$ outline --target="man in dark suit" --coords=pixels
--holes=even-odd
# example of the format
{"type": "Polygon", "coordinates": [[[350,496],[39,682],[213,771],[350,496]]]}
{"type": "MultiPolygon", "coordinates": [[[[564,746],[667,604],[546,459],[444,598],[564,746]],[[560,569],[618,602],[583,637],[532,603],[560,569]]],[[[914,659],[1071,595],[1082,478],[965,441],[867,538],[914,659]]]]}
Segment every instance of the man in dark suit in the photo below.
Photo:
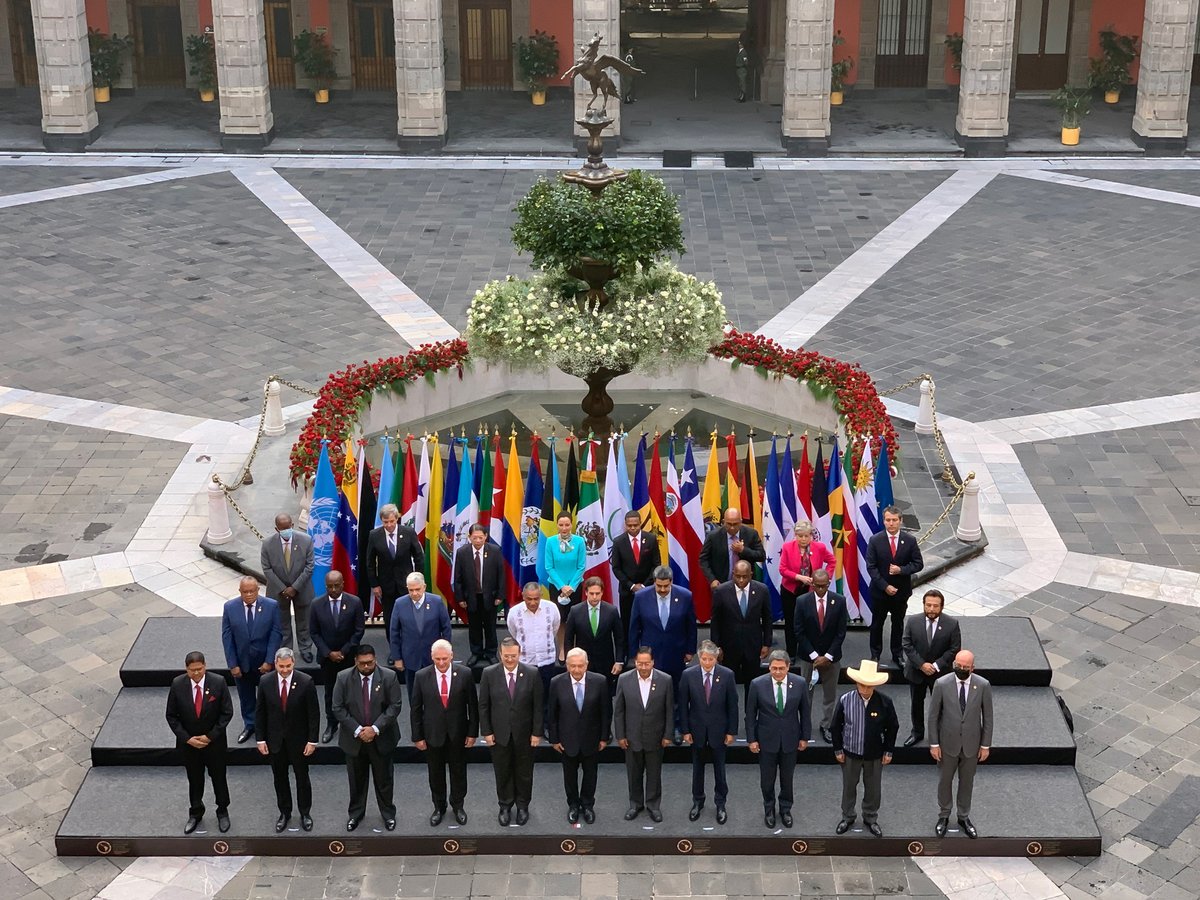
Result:
{"type": "Polygon", "coordinates": [[[478,689],[480,731],[486,744],[490,747],[500,811],[498,817],[500,825],[508,826],[512,820],[512,808],[516,804],[515,823],[524,826],[528,821],[534,770],[534,748],[540,744],[543,731],[543,688],[538,669],[520,662],[520,646],[513,637],[505,637],[500,644],[500,663],[484,669],[478,689]]]}
{"type": "Polygon", "coordinates": [[[954,776],[958,774],[957,822],[970,839],[979,837],[970,817],[974,775],[978,764],[986,761],[990,753],[993,729],[993,708],[991,686],[987,680],[974,673],[974,657],[972,651],[960,650],[953,659],[953,672],[939,677],[933,689],[929,717],[930,753],[939,766],[938,800],[939,817],[934,831],[942,838],[947,830],[954,776]]]}
{"type": "Polygon", "coordinates": [[[734,566],[732,581],[721,584],[712,594],[711,640],[721,649],[721,662],[733,672],[737,682],[748,693],[750,682],[761,674],[762,664],[770,650],[773,637],[772,628],[773,621],[769,591],[765,584],[752,580],[753,568],[749,562],[740,559],[734,566]]]}
{"type": "Polygon", "coordinates": [[[793,782],[798,751],[806,751],[810,737],[811,719],[807,686],[799,677],[789,673],[790,661],[786,650],[772,650],[768,657],[768,673],[757,678],[751,684],[746,710],[746,737],[750,751],[759,755],[760,783],[764,806],[764,824],[773,830],[776,823],[776,777],[779,782],[778,802],[779,820],[784,828],[791,828],[793,823],[791,811],[794,799],[793,782]]]}
{"type": "Polygon", "coordinates": [[[495,663],[497,650],[496,612],[502,601],[503,566],[500,549],[487,543],[488,533],[483,525],[476,523],[470,527],[469,544],[462,546],[455,552],[452,583],[454,594],[467,608],[471,654],[466,666],[472,667],[481,661],[495,663]]]}
{"type": "Polygon", "coordinates": [[[333,740],[337,725],[333,712],[333,690],[338,674],[353,666],[353,647],[362,641],[365,631],[365,613],[360,598],[344,592],[344,576],[333,569],[325,576],[326,593],[315,600],[310,609],[310,634],[316,647],[323,678],[327,727],[321,737],[322,744],[333,740]]]}
{"type": "Polygon", "coordinates": [[[392,641],[391,628],[393,608],[397,599],[405,593],[407,574],[424,572],[424,551],[417,535],[411,528],[399,525],[399,511],[395,504],[387,503],[380,510],[381,525],[370,532],[365,559],[366,571],[363,575],[363,585],[370,590],[370,599],[382,604],[386,635],[390,646],[392,641]]]}
{"type": "MultiPolygon", "coordinates": [[[[669,674],[676,689],[685,666],[691,661],[697,641],[697,624],[690,591],[674,586],[671,569],[661,565],[654,573],[654,585],[636,592],[632,609],[627,648],[650,647],[659,670],[669,674]]],[[[679,711],[675,709],[675,742],[682,742],[682,734],[679,730],[679,711]]]]}
{"type": "Polygon", "coordinates": [[[427,592],[423,574],[415,571],[406,577],[407,596],[397,601],[392,611],[390,634],[391,646],[389,655],[397,672],[403,675],[411,701],[415,678],[418,672],[432,663],[430,652],[434,641],[451,639],[451,629],[448,611],[444,600],[438,595],[427,592]]]}
{"type": "Polygon", "coordinates": [[[611,731],[612,704],[606,681],[600,674],[587,671],[587,653],[579,648],[574,648],[566,653],[566,672],[552,678],[547,704],[549,739],[554,749],[561,753],[569,823],[576,824],[582,818],[585,823],[593,824],[595,820],[594,806],[598,772],[599,754],[607,745],[611,731]]]}
{"type": "Polygon", "coordinates": [[[701,641],[697,653],[699,665],[686,668],[680,680],[680,712],[684,741],[692,746],[692,787],[693,805],[689,813],[689,821],[697,821],[705,804],[705,756],[711,758],[714,771],[716,818],[719,825],[727,822],[726,803],[728,792],[725,762],[726,748],[733,743],[738,731],[738,700],[735,679],[732,670],[718,664],[719,647],[712,641],[701,641]]]}
{"type": "Polygon", "coordinates": [[[872,620],[870,624],[870,651],[873,659],[877,661],[883,657],[883,631],[885,618],[891,614],[890,651],[896,670],[902,669],[902,633],[908,598],[912,592],[912,577],[924,567],[923,558],[916,539],[911,533],[901,531],[900,510],[893,505],[883,510],[884,530],[872,536],[868,543],[866,558],[872,607],[872,620]]]}
{"type": "Polygon", "coordinates": [[[174,679],[169,690],[166,708],[166,722],[177,739],[177,748],[182,755],[189,786],[189,812],[183,833],[190,834],[196,830],[205,812],[203,801],[206,769],[213,784],[219,829],[223,833],[230,829],[228,813],[230,798],[226,772],[227,727],[233,716],[232,701],[223,677],[207,676],[204,653],[192,650],[185,658],[185,672],[174,679]]]}
{"type": "Polygon", "coordinates": [[[652,585],[654,571],[661,563],[657,540],[653,534],[642,530],[641,515],[634,510],[626,514],[624,522],[625,533],[613,541],[610,556],[611,567],[619,585],[619,608],[622,623],[629,623],[634,594],[639,590],[652,585]]]}
{"type": "Polygon", "coordinates": [[[644,808],[653,822],[662,822],[661,806],[663,750],[670,741],[675,708],[672,681],[667,674],[655,669],[652,651],[647,647],[641,647],[635,654],[635,670],[624,672],[618,679],[613,711],[613,737],[625,753],[630,805],[625,815],[625,821],[633,821],[644,808]]]}
{"type": "Polygon", "coordinates": [[[256,742],[260,754],[269,757],[280,814],[275,826],[276,834],[286,830],[292,811],[292,795],[288,772],[289,766],[295,771],[297,799],[303,831],[311,831],[314,825],[311,817],[312,793],[308,758],[315,752],[320,724],[320,715],[315,684],[310,676],[294,670],[294,650],[283,646],[275,654],[275,676],[259,680],[256,708],[256,742]]]}
{"type": "Polygon", "coordinates": [[[276,600],[279,606],[283,645],[296,650],[306,664],[313,662],[313,645],[309,631],[310,607],[314,593],[312,578],[314,559],[312,540],[308,535],[294,530],[291,516],[281,512],[275,519],[275,532],[261,541],[260,562],[266,584],[266,595],[276,600]],[[293,609],[295,617],[295,635],[292,629],[293,609]]]}
{"type": "Polygon", "coordinates": [[[722,526],[706,536],[699,558],[702,573],[714,590],[723,583],[731,580],[733,567],[739,559],[755,564],[764,563],[766,555],[760,536],[752,527],[743,525],[740,511],[735,508],[725,510],[722,526]]]}
{"type": "Polygon", "coordinates": [[[426,754],[429,784],[434,807],[429,819],[430,826],[435,827],[442,822],[447,806],[447,768],[449,772],[449,805],[459,826],[467,823],[464,805],[467,788],[466,750],[474,745],[478,733],[479,717],[476,685],[471,670],[465,666],[453,663],[453,649],[448,639],[433,642],[431,650],[432,664],[417,673],[411,699],[411,727],[414,746],[426,754]]]}
{"type": "Polygon", "coordinates": [[[856,818],[857,788],[860,778],[864,786],[862,806],[863,820],[868,830],[877,837],[884,835],[877,820],[881,797],[882,767],[890,764],[894,755],[896,738],[899,726],[894,706],[889,697],[875,689],[888,681],[888,673],[879,671],[875,660],[863,660],[859,669],[848,667],[847,673],[857,688],[842,695],[836,706],[832,726],[833,748],[836,761],[842,766],[843,787],[841,801],[842,817],[835,829],[836,834],[843,835],[852,826],[856,818]]]}
{"type": "Polygon", "coordinates": [[[952,669],[955,657],[962,648],[959,621],[943,613],[944,596],[939,590],[929,589],[923,596],[923,614],[911,616],[906,620],[902,642],[905,664],[904,674],[910,688],[911,714],[911,733],[904,743],[905,747],[913,746],[924,738],[924,705],[926,694],[931,692],[936,681],[952,669]]]}
{"type": "Polygon", "coordinates": [[[367,643],[354,648],[354,668],[338,674],[334,692],[334,712],[339,724],[339,745],[345,754],[350,787],[347,831],[355,831],[365,814],[368,786],[373,777],[377,802],[386,830],[395,830],[396,810],[393,800],[393,776],[392,753],[400,739],[399,715],[402,707],[402,690],[395,674],[388,669],[378,667],[374,648],[367,643]]]}
{"type": "Polygon", "coordinates": [[[797,653],[801,664],[801,678],[810,685],[813,670],[818,671],[818,684],[812,688],[813,698],[818,686],[823,694],[819,721],[820,734],[826,743],[832,743],[831,730],[832,718],[837,699],[837,688],[843,644],[849,621],[848,607],[843,596],[829,590],[830,577],[824,568],[813,571],[811,590],[796,598],[794,617],[797,653]]]}
{"type": "Polygon", "coordinates": [[[602,600],[604,587],[601,579],[594,576],[584,580],[583,587],[585,602],[572,607],[568,614],[564,634],[564,651],[576,647],[584,649],[588,655],[588,670],[605,676],[609,683],[610,691],[615,690],[617,678],[623,668],[626,652],[624,626],[616,608],[602,600]]]}
{"type": "Polygon", "coordinates": [[[256,696],[259,679],[264,674],[272,670],[275,652],[281,645],[281,632],[278,607],[274,599],[259,597],[259,583],[253,576],[244,576],[239,583],[239,597],[225,602],[222,618],[222,642],[227,664],[238,690],[239,704],[244,726],[237,739],[237,744],[245,743],[254,733],[256,696]]]}

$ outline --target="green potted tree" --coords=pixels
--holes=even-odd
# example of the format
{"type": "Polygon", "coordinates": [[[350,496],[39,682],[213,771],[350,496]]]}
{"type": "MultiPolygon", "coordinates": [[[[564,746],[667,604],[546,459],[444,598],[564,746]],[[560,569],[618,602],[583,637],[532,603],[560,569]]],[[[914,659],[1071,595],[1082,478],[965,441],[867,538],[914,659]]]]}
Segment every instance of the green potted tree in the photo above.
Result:
{"type": "Polygon", "coordinates": [[[192,34],[186,38],[186,52],[190,63],[189,72],[196,82],[202,102],[212,102],[215,98],[215,92],[217,85],[217,70],[215,46],[210,34],[192,34]]]}
{"type": "Polygon", "coordinates": [[[98,30],[89,28],[88,35],[94,95],[96,103],[104,103],[110,101],[111,87],[120,78],[123,67],[123,55],[132,48],[132,39],[129,35],[122,37],[116,34],[106,34],[98,30]]]}
{"type": "Polygon", "coordinates": [[[337,52],[330,46],[326,34],[313,32],[306,29],[300,32],[295,38],[293,44],[293,56],[306,78],[313,82],[315,103],[329,103],[329,90],[337,75],[335,58],[337,52]]]}
{"type": "Polygon", "coordinates": [[[1089,88],[1065,85],[1052,95],[1051,100],[1061,113],[1061,141],[1063,145],[1070,146],[1078,145],[1080,137],[1081,121],[1090,111],[1091,96],[1089,88]]]}
{"type": "Polygon", "coordinates": [[[514,45],[519,73],[531,94],[533,105],[544,105],[547,82],[559,74],[558,62],[559,50],[555,37],[537,29],[531,36],[518,38],[514,45]]]}
{"type": "Polygon", "coordinates": [[[832,106],[842,105],[844,97],[845,80],[853,66],[853,59],[847,55],[837,59],[839,47],[847,43],[839,30],[835,35],[832,43],[834,60],[831,65],[831,87],[830,102],[832,106]]]}
{"type": "Polygon", "coordinates": [[[1119,101],[1121,90],[1132,82],[1129,69],[1138,54],[1138,37],[1119,34],[1110,26],[1099,33],[1101,57],[1089,59],[1090,70],[1089,87],[1104,92],[1105,103],[1114,104],[1119,101]]]}

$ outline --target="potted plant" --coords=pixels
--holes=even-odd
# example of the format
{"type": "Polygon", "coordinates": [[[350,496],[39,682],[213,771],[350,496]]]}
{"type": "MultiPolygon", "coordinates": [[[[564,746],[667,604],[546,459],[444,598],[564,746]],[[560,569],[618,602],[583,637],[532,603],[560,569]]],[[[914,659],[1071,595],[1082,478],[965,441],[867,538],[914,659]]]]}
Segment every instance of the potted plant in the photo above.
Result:
{"type": "Polygon", "coordinates": [[[537,30],[528,38],[521,37],[514,43],[520,75],[531,94],[533,105],[544,105],[547,81],[558,75],[559,50],[555,36],[547,34],[543,31],[537,30]]]}
{"type": "Polygon", "coordinates": [[[215,46],[210,34],[192,34],[186,38],[186,52],[190,62],[189,72],[196,82],[202,102],[212,102],[215,98],[215,90],[217,86],[217,70],[215,46]]]}
{"type": "Polygon", "coordinates": [[[1061,113],[1061,141],[1063,145],[1070,146],[1078,145],[1080,136],[1080,123],[1090,110],[1091,95],[1088,88],[1065,85],[1052,95],[1051,100],[1061,113]]]}
{"type": "Polygon", "coordinates": [[[1090,70],[1089,83],[1091,88],[1103,91],[1105,102],[1113,105],[1118,102],[1121,90],[1132,81],[1128,68],[1136,58],[1138,53],[1138,37],[1119,34],[1109,26],[1099,34],[1101,53],[1101,57],[1089,59],[1090,70]]]}
{"type": "Polygon", "coordinates": [[[293,56],[306,78],[313,82],[315,103],[329,103],[329,90],[337,75],[335,58],[336,52],[328,42],[326,34],[313,32],[305,29],[294,38],[293,56]]]}
{"type": "MultiPolygon", "coordinates": [[[[853,66],[853,61],[851,57],[845,56],[838,60],[833,61],[831,65],[831,87],[830,102],[832,106],[843,105],[845,80],[853,66]]],[[[837,48],[847,43],[839,30],[835,35],[832,42],[834,55],[837,56],[837,48]]]]}
{"type": "Polygon", "coordinates": [[[110,101],[111,86],[122,76],[122,57],[132,46],[132,39],[129,35],[122,37],[116,34],[106,34],[98,30],[89,28],[88,35],[94,94],[97,104],[110,101]]]}

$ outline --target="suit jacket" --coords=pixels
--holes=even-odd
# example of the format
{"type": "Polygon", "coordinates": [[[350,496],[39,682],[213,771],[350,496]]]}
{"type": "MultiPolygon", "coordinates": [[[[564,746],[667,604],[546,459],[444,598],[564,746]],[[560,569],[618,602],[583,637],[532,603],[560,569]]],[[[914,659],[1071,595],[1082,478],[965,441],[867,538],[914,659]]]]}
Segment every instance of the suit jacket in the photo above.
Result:
{"type": "Polygon", "coordinates": [[[703,670],[698,664],[685,669],[680,680],[681,732],[692,735],[694,747],[702,747],[708,744],[715,746],[723,745],[725,735],[737,735],[739,727],[738,718],[738,692],[733,672],[727,667],[720,665],[714,666],[710,699],[706,702],[704,693],[703,670]]]}
{"type": "Polygon", "coordinates": [[[510,700],[507,689],[507,676],[503,664],[499,663],[484,668],[478,688],[479,730],[482,735],[493,735],[497,744],[519,743],[528,744],[532,736],[543,734],[544,701],[542,681],[536,668],[522,663],[517,666],[513,699],[510,700]]]}
{"type": "Polygon", "coordinates": [[[571,756],[590,755],[598,752],[600,741],[609,741],[612,719],[612,706],[607,679],[598,673],[586,672],[584,679],[584,701],[582,711],[576,706],[572,681],[569,673],[562,673],[552,678],[547,703],[547,720],[549,739],[552,744],[561,744],[565,754],[571,756]]]}
{"type": "Polygon", "coordinates": [[[657,540],[651,532],[641,531],[638,537],[640,548],[638,562],[634,561],[630,539],[627,533],[619,536],[613,540],[610,555],[610,561],[613,573],[617,579],[621,596],[629,598],[639,589],[652,583],[652,573],[660,564],[660,556],[657,540]]]}
{"type": "Polygon", "coordinates": [[[694,654],[697,643],[697,627],[691,592],[672,584],[667,627],[663,628],[658,609],[658,601],[655,586],[648,587],[636,592],[631,610],[627,651],[632,656],[640,646],[652,647],[656,667],[676,678],[683,672],[685,654],[694,654]]]}
{"type": "Polygon", "coordinates": [[[820,628],[815,592],[809,591],[796,598],[794,618],[798,657],[808,661],[814,652],[819,656],[828,654],[835,663],[841,659],[843,642],[846,635],[849,618],[848,608],[844,596],[827,590],[824,623],[824,628],[820,628]]]}
{"type": "Polygon", "coordinates": [[[938,678],[934,685],[928,714],[927,731],[930,746],[940,746],[943,754],[951,757],[976,755],[981,747],[991,747],[993,727],[993,711],[991,685],[985,678],[973,673],[970,677],[965,711],[960,711],[957,676],[952,672],[938,678]]]}
{"type": "Polygon", "coordinates": [[[959,622],[954,618],[944,613],[939,616],[932,643],[929,639],[926,615],[920,613],[908,617],[905,623],[902,640],[905,679],[910,683],[920,683],[931,685],[943,674],[952,673],[953,659],[961,649],[961,636],[959,622]],[[926,676],[919,667],[925,662],[936,663],[939,672],[932,676],[926,676]]]}
{"type": "Polygon", "coordinates": [[[406,595],[399,598],[393,609],[390,625],[391,643],[390,652],[393,659],[402,660],[406,669],[420,670],[432,664],[431,649],[433,642],[439,639],[451,640],[451,626],[445,602],[440,596],[426,592],[421,604],[422,610],[420,623],[418,622],[413,603],[406,595]]]}
{"type": "Polygon", "coordinates": [[[901,529],[897,538],[897,550],[894,560],[891,553],[890,538],[885,530],[872,536],[868,543],[866,558],[872,599],[886,599],[885,589],[889,584],[898,588],[894,600],[906,600],[912,594],[912,576],[923,569],[924,562],[915,536],[901,529]],[[890,564],[898,565],[902,571],[897,575],[887,575],[890,564]]]}
{"type": "Polygon", "coordinates": [[[476,685],[471,670],[464,665],[451,662],[447,707],[442,707],[440,691],[441,674],[432,664],[417,672],[411,700],[411,738],[414,743],[423,740],[434,746],[453,744],[461,746],[467,737],[478,737],[479,717],[476,685]]]}
{"type": "Polygon", "coordinates": [[[485,544],[481,551],[483,555],[482,566],[482,586],[476,583],[474,559],[474,547],[468,543],[456,551],[453,570],[452,587],[454,594],[464,605],[473,600],[477,593],[482,593],[485,603],[491,606],[500,598],[503,582],[503,566],[500,549],[494,545],[485,544]]]}
{"type": "MultiPolygon", "coordinates": [[[[796,577],[800,572],[800,566],[802,558],[800,546],[794,539],[784,544],[780,556],[781,587],[794,593],[808,586],[796,581],[796,577]]],[[[809,546],[811,568],[813,573],[821,568],[825,569],[832,579],[836,570],[836,559],[832,551],[824,543],[814,540],[809,546]]]]}
{"type": "Polygon", "coordinates": [[[746,739],[748,743],[758,742],[762,751],[768,753],[797,750],[799,742],[810,740],[811,720],[808,686],[800,677],[789,672],[786,678],[787,686],[784,709],[781,715],[777,709],[773,677],[768,673],[757,677],[751,683],[747,698],[746,719],[746,739]]]}
{"type": "Polygon", "coordinates": [[[274,663],[274,656],[281,643],[282,635],[278,605],[274,599],[260,597],[256,600],[252,630],[248,630],[244,602],[238,597],[224,603],[222,619],[222,642],[228,668],[239,667],[245,673],[258,668],[265,662],[274,663]]]}
{"type": "MultiPolygon", "coordinates": [[[[899,729],[899,722],[892,700],[876,688],[866,707],[866,718],[863,759],[877,759],[886,754],[894,754],[896,737],[899,729]]],[[[845,702],[862,702],[853,696],[858,690],[854,688],[841,697],[836,705],[831,726],[833,752],[844,752],[845,702]]]]}
{"type": "Polygon", "coordinates": [[[227,745],[226,728],[233,716],[232,699],[224,678],[206,672],[203,684],[202,711],[198,717],[195,711],[194,696],[191,679],[184,673],[173,679],[168,695],[166,710],[166,722],[177,739],[177,748],[183,748],[190,737],[205,735],[211,740],[209,748],[219,750],[223,753],[227,745]]]}
{"type": "Polygon", "coordinates": [[[309,614],[310,635],[317,648],[319,657],[328,658],[331,651],[340,651],[348,657],[354,646],[362,642],[365,631],[365,614],[362,602],[357,596],[343,592],[340,598],[339,610],[336,620],[332,617],[328,594],[323,594],[312,603],[309,614]]]}
{"type": "Polygon", "coordinates": [[[598,628],[594,636],[591,629],[589,604],[585,602],[573,606],[567,616],[564,635],[564,652],[575,647],[583,648],[588,655],[588,670],[607,676],[617,662],[625,663],[626,655],[626,642],[625,631],[618,609],[611,604],[601,601],[598,605],[598,628]]]}
{"type": "Polygon", "coordinates": [[[663,749],[662,741],[672,738],[674,722],[674,700],[672,679],[667,673],[654,669],[651,674],[651,684],[646,706],[643,708],[638,680],[640,674],[633,668],[618,676],[613,709],[613,731],[615,740],[627,739],[629,743],[629,749],[635,752],[645,752],[663,749]]]}
{"type": "Polygon", "coordinates": [[[311,677],[297,670],[293,670],[286,712],[282,707],[279,688],[280,679],[276,673],[261,679],[257,691],[255,721],[255,741],[267,743],[268,751],[273,754],[286,750],[290,754],[299,754],[307,743],[318,744],[321,720],[315,683],[311,677]]]}
{"type": "Polygon", "coordinates": [[[261,543],[260,560],[266,584],[266,596],[278,599],[283,588],[292,586],[297,592],[297,602],[301,603],[313,600],[314,592],[312,574],[314,567],[314,553],[311,537],[294,529],[291,542],[290,566],[285,563],[282,540],[277,532],[266,537],[261,543]]]}
{"type": "Polygon", "coordinates": [[[723,651],[723,661],[726,666],[735,669],[746,666],[760,667],[761,647],[770,647],[773,639],[773,618],[769,591],[765,584],[752,580],[748,586],[747,615],[743,617],[738,600],[736,585],[731,581],[722,584],[712,592],[711,640],[723,651]]]}
{"type": "Polygon", "coordinates": [[[378,586],[386,599],[400,597],[406,593],[406,578],[410,573],[424,571],[424,550],[413,529],[397,524],[396,553],[394,559],[389,551],[384,526],[375,527],[368,536],[364,590],[368,592],[378,586]]]}
{"type": "MultiPolygon", "coordinates": [[[[722,526],[707,535],[699,557],[701,569],[705,577],[710,583],[715,580],[723,583],[731,580],[726,532],[722,526]]],[[[745,546],[738,558],[755,564],[765,562],[766,556],[760,536],[752,527],[743,524],[739,529],[739,537],[745,546]]]]}
{"type": "Polygon", "coordinates": [[[560,547],[560,540],[556,534],[547,540],[544,557],[546,577],[552,600],[562,587],[570,585],[578,595],[586,566],[586,547],[583,537],[576,534],[571,536],[565,554],[560,547]]]}
{"type": "MultiPolygon", "coordinates": [[[[401,733],[398,718],[401,711],[403,690],[395,673],[383,666],[377,666],[372,676],[369,706],[370,723],[378,732],[373,744],[380,753],[389,756],[399,741],[401,733]]],[[[365,723],[361,694],[361,676],[356,668],[349,668],[339,673],[335,682],[333,697],[333,713],[339,724],[339,747],[348,755],[357,757],[363,745],[354,735],[358,728],[365,723]]]]}

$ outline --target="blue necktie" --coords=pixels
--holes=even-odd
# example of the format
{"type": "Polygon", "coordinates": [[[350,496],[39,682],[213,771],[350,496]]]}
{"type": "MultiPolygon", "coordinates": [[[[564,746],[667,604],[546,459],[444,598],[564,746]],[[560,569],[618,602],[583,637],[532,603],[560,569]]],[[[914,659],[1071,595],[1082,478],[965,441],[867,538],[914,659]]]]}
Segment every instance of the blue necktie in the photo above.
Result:
{"type": "Polygon", "coordinates": [[[659,598],[659,608],[661,624],[664,630],[666,630],[669,617],[669,598],[659,598]]]}
{"type": "Polygon", "coordinates": [[[584,703],[584,699],[583,682],[575,682],[575,699],[577,708],[581,713],[584,703]]]}

